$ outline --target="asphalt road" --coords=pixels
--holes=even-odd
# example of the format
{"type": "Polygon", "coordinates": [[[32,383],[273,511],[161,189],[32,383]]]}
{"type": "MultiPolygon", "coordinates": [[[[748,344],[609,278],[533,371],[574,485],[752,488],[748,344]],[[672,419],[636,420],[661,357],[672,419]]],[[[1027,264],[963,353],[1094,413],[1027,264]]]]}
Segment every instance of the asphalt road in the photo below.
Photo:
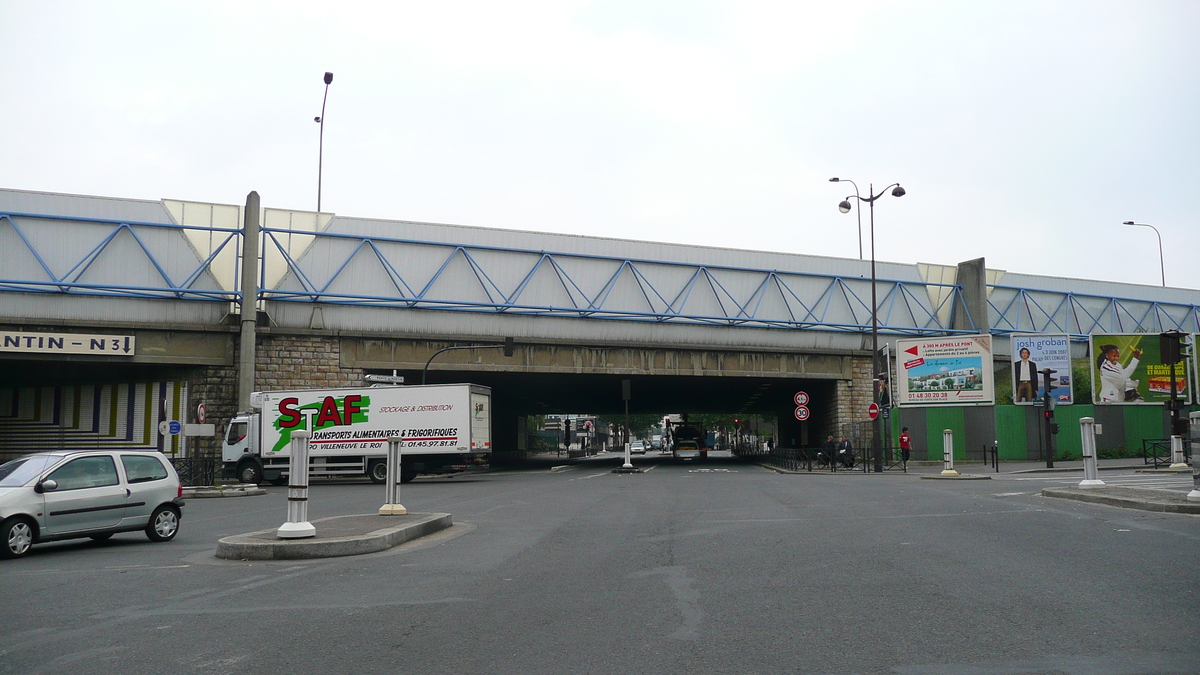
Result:
{"type": "MultiPolygon", "coordinates": [[[[683,464],[659,463],[653,454],[635,461],[652,469],[643,474],[613,475],[610,464],[483,474],[455,479],[422,479],[402,489],[401,500],[411,511],[452,513],[457,526],[430,539],[369,556],[302,562],[220,562],[210,554],[218,537],[277,526],[286,518],[285,489],[269,487],[267,496],[189,501],[176,540],[154,545],[139,534],[124,534],[105,542],[67,542],[37,547],[27,559],[0,562],[0,673],[141,674],[305,673],[741,673],[1049,674],[1126,675],[1200,672],[1200,618],[1193,577],[1200,550],[1200,518],[1040,498],[1038,483],[1013,481],[931,481],[904,474],[784,475],[727,460],[683,464]]],[[[383,498],[381,485],[315,482],[309,518],[376,511],[383,498]]]]}

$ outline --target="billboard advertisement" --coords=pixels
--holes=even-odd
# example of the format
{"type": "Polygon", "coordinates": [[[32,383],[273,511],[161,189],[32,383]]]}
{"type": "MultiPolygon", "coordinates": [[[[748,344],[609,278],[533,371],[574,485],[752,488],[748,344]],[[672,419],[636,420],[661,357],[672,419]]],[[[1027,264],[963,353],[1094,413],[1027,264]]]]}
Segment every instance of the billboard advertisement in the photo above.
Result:
{"type": "Polygon", "coordinates": [[[1052,374],[1050,395],[1057,405],[1069,405],[1073,403],[1069,336],[1065,334],[1013,334],[1011,338],[1012,360],[1013,402],[1018,405],[1033,405],[1041,400],[1045,393],[1045,377],[1038,372],[1048,368],[1057,372],[1052,374]]]}
{"type": "Polygon", "coordinates": [[[994,392],[991,335],[970,335],[964,336],[902,340],[897,340],[895,402],[898,406],[989,405],[994,403],[994,392]]]}
{"type": "MultiPolygon", "coordinates": [[[[1092,394],[1094,403],[1103,405],[1164,403],[1170,399],[1171,364],[1164,364],[1160,354],[1160,337],[1155,333],[1135,334],[1094,334],[1090,336],[1090,356],[1092,372],[1092,394]]],[[[1185,360],[1180,360],[1175,367],[1176,392],[1178,398],[1185,401],[1190,400],[1193,383],[1190,375],[1193,369],[1185,360]]]]}

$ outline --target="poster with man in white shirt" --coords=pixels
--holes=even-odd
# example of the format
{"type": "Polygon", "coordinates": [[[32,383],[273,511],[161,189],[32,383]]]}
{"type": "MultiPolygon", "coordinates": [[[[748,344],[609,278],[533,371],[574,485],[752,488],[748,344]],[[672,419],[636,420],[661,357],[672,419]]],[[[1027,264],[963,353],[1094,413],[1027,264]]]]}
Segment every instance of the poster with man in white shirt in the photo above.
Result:
{"type": "Polygon", "coordinates": [[[1048,368],[1057,371],[1051,375],[1051,396],[1058,406],[1073,404],[1069,336],[1062,334],[1014,334],[1011,339],[1013,366],[1013,403],[1020,405],[1031,405],[1041,401],[1045,393],[1044,376],[1039,371],[1048,368]]]}

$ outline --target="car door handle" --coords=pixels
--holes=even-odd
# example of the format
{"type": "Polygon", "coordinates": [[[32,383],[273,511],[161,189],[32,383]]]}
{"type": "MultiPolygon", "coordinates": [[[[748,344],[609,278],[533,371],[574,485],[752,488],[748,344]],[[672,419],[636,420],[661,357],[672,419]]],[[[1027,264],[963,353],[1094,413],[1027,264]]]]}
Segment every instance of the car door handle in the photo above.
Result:
{"type": "Polygon", "coordinates": [[[127,498],[131,496],[131,490],[127,488],[126,489],[126,494],[127,498]]]}

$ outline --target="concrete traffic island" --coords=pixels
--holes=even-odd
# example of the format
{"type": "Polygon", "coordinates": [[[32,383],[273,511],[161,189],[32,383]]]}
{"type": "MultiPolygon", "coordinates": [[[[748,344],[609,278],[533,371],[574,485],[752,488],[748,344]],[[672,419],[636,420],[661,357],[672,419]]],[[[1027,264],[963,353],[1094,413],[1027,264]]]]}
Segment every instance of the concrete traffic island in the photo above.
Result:
{"type": "Polygon", "coordinates": [[[1041,496],[1089,502],[1141,510],[1159,512],[1200,514],[1200,502],[1188,502],[1186,492],[1171,490],[1103,486],[1101,487],[1073,487],[1047,488],[1042,490],[1041,496]]]}
{"type": "Polygon", "coordinates": [[[926,475],[921,475],[920,479],[939,480],[989,480],[992,478],[990,475],[962,474],[956,472],[952,475],[944,474],[926,475]]]}
{"type": "Polygon", "coordinates": [[[448,528],[452,526],[452,514],[438,513],[409,513],[404,515],[384,516],[373,514],[338,516],[312,521],[316,531],[316,536],[298,539],[279,538],[277,528],[222,538],[218,543],[215,557],[233,560],[292,560],[359,555],[378,552],[448,528]]]}
{"type": "Polygon", "coordinates": [[[184,486],[182,495],[184,499],[205,498],[221,498],[254,496],[267,494],[263,488],[253,484],[234,484],[232,485],[197,486],[184,486]]]}

